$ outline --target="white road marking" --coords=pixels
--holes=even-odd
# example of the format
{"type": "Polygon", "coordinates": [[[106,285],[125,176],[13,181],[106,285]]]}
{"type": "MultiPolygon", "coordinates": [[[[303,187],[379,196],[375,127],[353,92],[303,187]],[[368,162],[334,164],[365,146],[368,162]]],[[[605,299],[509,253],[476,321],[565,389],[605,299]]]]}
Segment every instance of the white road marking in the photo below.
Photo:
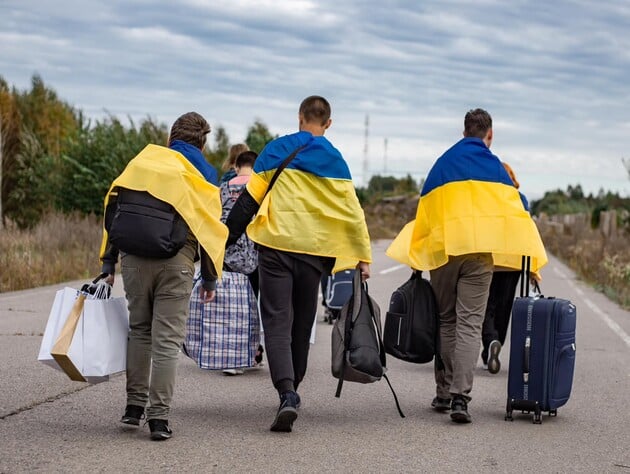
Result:
{"type": "Polygon", "coordinates": [[[558,267],[554,266],[553,269],[553,271],[561,277],[566,279],[568,278],[566,274],[559,269],[558,267]]]}
{"type": "Polygon", "coordinates": [[[407,266],[403,264],[402,264],[391,267],[380,271],[379,274],[383,275],[386,274],[399,270],[403,268],[406,268],[407,266]]]}
{"type": "MultiPolygon", "coordinates": [[[[584,296],[584,292],[572,281],[567,279],[567,281],[574,291],[579,294],[586,305],[605,322],[608,327],[623,340],[626,345],[630,348],[630,336],[609,316],[604,312],[594,303],[588,298],[584,296]]],[[[554,270],[558,275],[565,276],[561,271],[554,267],[554,270]]]]}
{"type": "Polygon", "coordinates": [[[630,347],[630,336],[611,318],[605,313],[601,310],[592,302],[587,298],[583,298],[584,301],[590,309],[598,315],[609,327],[614,332],[623,340],[628,347],[630,347]]]}

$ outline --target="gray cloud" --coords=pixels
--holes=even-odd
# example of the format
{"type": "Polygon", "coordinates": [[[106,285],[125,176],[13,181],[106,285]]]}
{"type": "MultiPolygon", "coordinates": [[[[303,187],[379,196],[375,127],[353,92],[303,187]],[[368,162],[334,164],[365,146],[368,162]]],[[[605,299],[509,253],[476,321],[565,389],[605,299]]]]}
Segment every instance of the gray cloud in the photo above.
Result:
{"type": "Polygon", "coordinates": [[[355,176],[361,180],[365,114],[370,114],[369,160],[371,172],[411,172],[419,179],[441,152],[460,137],[464,111],[477,106],[489,109],[495,121],[494,152],[513,165],[526,193],[539,197],[545,190],[579,183],[594,193],[601,187],[628,194],[630,187],[620,157],[628,155],[630,93],[626,85],[630,70],[630,8],[625,1],[477,1],[412,1],[246,0],[114,1],[105,2],[60,0],[56,2],[7,0],[0,7],[0,73],[10,83],[25,89],[36,71],[63,98],[95,118],[107,112],[136,119],[149,116],[168,123],[185,110],[198,110],[215,124],[223,123],[233,141],[244,139],[247,126],[259,117],[276,133],[289,133],[296,128],[298,103],[304,96],[315,93],[327,96],[333,104],[334,124],[329,134],[347,158],[355,176]],[[386,164],[384,140],[388,143],[386,164]]]}

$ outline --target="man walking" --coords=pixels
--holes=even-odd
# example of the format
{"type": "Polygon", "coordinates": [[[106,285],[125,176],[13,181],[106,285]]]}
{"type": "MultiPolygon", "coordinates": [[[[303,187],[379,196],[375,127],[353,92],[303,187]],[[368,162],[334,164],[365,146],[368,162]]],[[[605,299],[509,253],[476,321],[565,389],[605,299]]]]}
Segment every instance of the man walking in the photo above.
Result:
{"type": "Polygon", "coordinates": [[[451,411],[452,420],[459,423],[471,423],[468,405],[473,384],[473,373],[479,353],[482,327],[494,265],[524,255],[531,255],[534,272],[546,263],[547,259],[539,233],[524,205],[517,190],[501,162],[490,150],[493,138],[492,119],[485,110],[477,109],[467,112],[464,121],[464,137],[441,156],[430,170],[422,190],[415,221],[407,224],[388,249],[387,255],[418,270],[429,270],[440,314],[441,353],[445,370],[436,370],[436,396],[431,405],[438,411],[451,411]]]}
{"type": "Polygon", "coordinates": [[[113,285],[115,268],[120,251],[123,282],[130,313],[126,376],[127,406],[120,422],[137,427],[146,413],[152,440],[164,440],[172,436],[168,418],[173,393],[178,356],[185,334],[188,306],[192,285],[195,259],[200,255],[203,284],[201,298],[205,303],[214,299],[216,281],[222,266],[227,228],[220,222],[221,208],[216,172],[206,161],[202,153],[210,127],[201,115],[191,112],[180,116],[172,126],[167,147],[149,145],[131,160],[123,172],[114,180],[105,201],[105,229],[101,251],[102,271],[110,275],[106,280],[113,285]]]}
{"type": "Polygon", "coordinates": [[[317,310],[318,289],[322,273],[357,267],[364,279],[369,277],[370,242],[363,211],[356,195],[348,166],[339,152],[323,135],[331,124],[331,109],[327,100],[319,96],[309,96],[301,104],[299,110],[299,132],[275,139],[266,146],[256,161],[253,175],[246,188],[235,204],[226,222],[230,232],[227,245],[234,243],[247,227],[247,234],[259,247],[260,306],[267,354],[272,381],[280,396],[280,406],[271,427],[272,431],[291,432],[301,400],[296,391],[306,372],[310,334],[317,310]]]}

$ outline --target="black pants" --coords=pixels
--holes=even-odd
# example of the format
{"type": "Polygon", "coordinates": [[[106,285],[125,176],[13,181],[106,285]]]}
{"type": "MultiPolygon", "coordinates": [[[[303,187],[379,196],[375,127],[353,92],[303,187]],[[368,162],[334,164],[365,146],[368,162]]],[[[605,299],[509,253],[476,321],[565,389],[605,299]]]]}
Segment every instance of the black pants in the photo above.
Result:
{"type": "Polygon", "coordinates": [[[322,273],[329,270],[333,260],[328,258],[297,254],[261,247],[259,251],[260,302],[261,317],[264,331],[265,346],[272,382],[279,393],[289,390],[296,390],[306,373],[310,336],[317,310],[318,292],[322,273]]]}
{"type": "Polygon", "coordinates": [[[487,353],[489,345],[493,340],[497,340],[503,345],[505,341],[515,294],[520,275],[520,271],[497,271],[493,273],[482,331],[482,337],[483,347],[482,358],[485,363],[487,360],[487,353]]]}

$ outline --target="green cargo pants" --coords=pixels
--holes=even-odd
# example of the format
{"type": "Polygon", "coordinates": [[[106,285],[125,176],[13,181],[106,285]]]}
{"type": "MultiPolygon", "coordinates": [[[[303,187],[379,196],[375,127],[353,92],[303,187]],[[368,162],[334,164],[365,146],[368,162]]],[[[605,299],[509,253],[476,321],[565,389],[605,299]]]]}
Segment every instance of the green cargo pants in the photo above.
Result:
{"type": "Polygon", "coordinates": [[[146,419],[167,419],[173,394],[179,352],[185,336],[186,324],[194,270],[193,258],[195,253],[192,245],[187,244],[176,256],[166,259],[152,259],[126,254],[121,259],[122,275],[130,316],[127,355],[127,404],[146,407],[146,419]]]}

